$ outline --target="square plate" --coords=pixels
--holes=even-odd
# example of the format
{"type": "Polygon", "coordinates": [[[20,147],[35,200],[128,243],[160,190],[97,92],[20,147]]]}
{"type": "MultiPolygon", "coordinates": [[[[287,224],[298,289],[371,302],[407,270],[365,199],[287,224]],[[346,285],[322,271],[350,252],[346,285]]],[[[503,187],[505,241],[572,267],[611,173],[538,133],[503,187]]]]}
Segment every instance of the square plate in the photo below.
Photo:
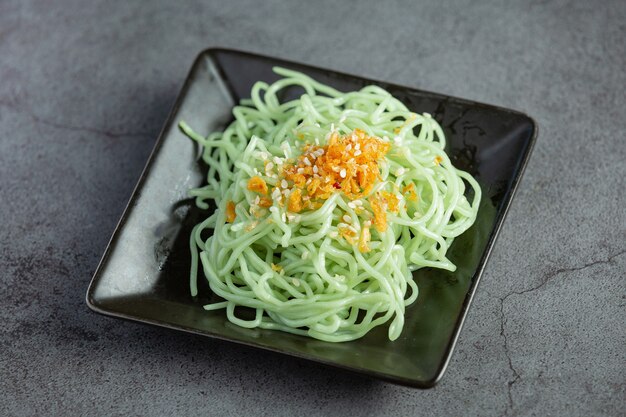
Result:
{"type": "Polygon", "coordinates": [[[530,154],[536,135],[536,125],[532,119],[521,113],[501,108],[258,55],[225,49],[210,49],[201,53],[195,61],[137,185],[96,271],[87,293],[88,306],[99,313],[199,334],[283,353],[362,373],[396,383],[424,388],[433,386],[441,377],[449,360],[489,254],[530,154]],[[376,84],[388,90],[415,112],[429,112],[442,126],[447,138],[447,151],[456,167],[470,172],[482,186],[483,196],[475,225],[455,240],[448,253],[450,258],[458,267],[454,273],[427,268],[414,272],[420,291],[417,301],[407,309],[405,326],[399,339],[391,343],[387,337],[387,326],[377,327],[360,340],[342,343],[330,343],[276,331],[240,328],[229,323],[223,311],[204,311],[201,306],[209,301],[210,291],[204,279],[200,278],[200,297],[190,297],[188,280],[190,257],[188,244],[190,229],[208,213],[195,208],[186,191],[203,183],[205,172],[197,160],[195,144],[180,132],[177,126],[178,121],[185,120],[201,135],[222,128],[231,120],[232,107],[248,95],[253,84],[259,80],[271,82],[279,78],[271,69],[276,65],[301,71],[322,82],[344,91],[355,90],[369,84],[376,84]]]}

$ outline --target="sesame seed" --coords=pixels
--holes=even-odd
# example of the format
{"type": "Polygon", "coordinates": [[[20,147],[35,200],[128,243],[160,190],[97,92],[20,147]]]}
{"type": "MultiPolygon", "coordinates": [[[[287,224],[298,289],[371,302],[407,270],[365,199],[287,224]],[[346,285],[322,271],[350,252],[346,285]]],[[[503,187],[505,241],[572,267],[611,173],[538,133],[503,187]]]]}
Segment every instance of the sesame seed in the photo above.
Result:
{"type": "Polygon", "coordinates": [[[363,202],[359,199],[357,199],[353,201],[354,205],[358,206],[362,206],[363,204],[363,202]]]}
{"type": "Polygon", "coordinates": [[[281,186],[282,188],[286,188],[288,187],[288,183],[284,178],[281,182],[281,186]]]}
{"type": "Polygon", "coordinates": [[[254,201],[255,202],[253,203],[258,205],[260,202],[260,196],[257,195],[254,201]]]}
{"type": "Polygon", "coordinates": [[[352,202],[348,202],[348,204],[347,204],[349,208],[354,209],[356,208],[356,205],[352,202]]]}
{"type": "Polygon", "coordinates": [[[345,169],[341,169],[340,173],[340,177],[342,178],[346,178],[346,176],[347,174],[345,169]]]}
{"type": "Polygon", "coordinates": [[[362,154],[362,151],[360,150],[356,150],[354,154],[356,156],[358,156],[362,154]]]}
{"type": "Polygon", "coordinates": [[[347,214],[342,217],[342,218],[346,223],[350,223],[352,222],[352,218],[348,215],[347,214]]]}
{"type": "Polygon", "coordinates": [[[304,168],[298,168],[297,171],[298,174],[303,174],[304,172],[304,168]]]}
{"type": "Polygon", "coordinates": [[[311,162],[310,161],[306,156],[303,160],[303,162],[306,164],[304,165],[311,166],[311,162]]]}
{"type": "Polygon", "coordinates": [[[273,169],[274,165],[272,162],[268,162],[265,167],[266,172],[269,171],[271,171],[273,169]]]}
{"type": "Polygon", "coordinates": [[[356,150],[360,150],[360,146],[361,146],[360,142],[357,142],[355,146],[355,148],[356,150]]]}
{"type": "Polygon", "coordinates": [[[278,165],[282,165],[284,160],[281,158],[275,156],[274,158],[273,156],[273,159],[274,163],[278,165]]]}
{"type": "Polygon", "coordinates": [[[273,213],[277,213],[278,212],[278,208],[274,206],[271,206],[269,209],[269,211],[273,213]]]}
{"type": "Polygon", "coordinates": [[[337,227],[340,228],[347,228],[348,226],[348,224],[341,222],[339,223],[338,223],[337,227]]]}
{"type": "Polygon", "coordinates": [[[268,154],[266,152],[262,152],[261,151],[260,156],[263,160],[267,160],[268,158],[268,154]]]}
{"type": "Polygon", "coordinates": [[[352,148],[352,144],[348,144],[345,149],[346,151],[350,151],[352,148]]]}
{"type": "Polygon", "coordinates": [[[314,174],[316,174],[320,171],[319,170],[317,166],[313,166],[313,170],[314,174]]]}
{"type": "Polygon", "coordinates": [[[243,228],[244,224],[245,223],[239,223],[231,226],[231,230],[237,232],[235,231],[239,231],[243,228]]]}
{"type": "Polygon", "coordinates": [[[364,222],[363,225],[365,227],[371,227],[371,223],[372,224],[370,220],[368,220],[364,222]]]}

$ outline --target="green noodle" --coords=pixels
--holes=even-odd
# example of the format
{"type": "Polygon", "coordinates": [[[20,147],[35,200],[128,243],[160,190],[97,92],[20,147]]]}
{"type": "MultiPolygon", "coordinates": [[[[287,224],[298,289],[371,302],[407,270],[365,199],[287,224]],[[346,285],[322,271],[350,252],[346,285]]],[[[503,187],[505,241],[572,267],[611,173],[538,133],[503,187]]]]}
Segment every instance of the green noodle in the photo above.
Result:
{"type": "MultiPolygon", "coordinates": [[[[212,291],[224,300],[204,306],[206,310],[225,309],[228,320],[240,327],[274,329],[332,342],[350,341],[359,338],[375,327],[390,322],[388,334],[390,340],[396,340],[402,332],[405,308],[416,300],[419,292],[411,272],[419,268],[432,267],[453,271],[456,267],[445,257],[452,240],[473,225],[476,217],[481,190],[471,175],[455,168],[444,151],[445,141],[442,129],[430,115],[412,113],[401,102],[379,87],[367,86],[358,91],[343,93],[292,70],[274,68],[283,78],[272,84],[257,82],[252,89],[251,96],[233,109],[234,121],[223,131],[201,137],[182,121],[180,128],[202,147],[202,158],[208,166],[207,184],[191,191],[199,208],[208,208],[207,200],[214,200],[218,210],[194,228],[190,240],[192,263],[190,286],[192,295],[197,295],[197,269],[200,263],[212,291]],[[281,180],[264,174],[264,160],[286,163],[299,155],[303,141],[325,143],[331,130],[347,135],[357,128],[392,144],[380,167],[380,180],[371,192],[399,190],[413,182],[417,195],[416,201],[401,199],[397,213],[387,213],[388,228],[383,232],[372,230],[369,252],[361,253],[355,245],[337,236],[338,226],[346,214],[357,228],[364,220],[342,192],[334,193],[320,208],[295,215],[276,202],[260,220],[249,212],[257,196],[245,186],[252,176],[261,176],[271,188],[281,180]],[[305,90],[299,99],[283,102],[279,99],[280,93],[295,86],[305,90]],[[233,223],[226,222],[226,204],[234,201],[236,217],[233,223]],[[236,317],[236,307],[253,308],[254,314],[246,319],[236,317]],[[213,229],[212,236],[204,240],[202,231],[213,229]]],[[[361,200],[364,207],[369,208],[365,195],[361,200]]]]}

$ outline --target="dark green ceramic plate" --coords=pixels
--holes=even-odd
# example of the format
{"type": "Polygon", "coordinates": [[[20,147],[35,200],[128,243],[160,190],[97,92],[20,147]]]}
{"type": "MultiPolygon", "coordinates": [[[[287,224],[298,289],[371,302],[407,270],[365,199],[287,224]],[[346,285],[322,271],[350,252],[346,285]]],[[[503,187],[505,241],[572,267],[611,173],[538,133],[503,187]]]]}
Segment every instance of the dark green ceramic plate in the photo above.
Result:
{"type": "Polygon", "coordinates": [[[281,60],[232,50],[209,49],[198,56],[160,136],[144,171],[88,289],[87,302],[92,309],[100,313],[208,336],[283,353],[354,371],[400,384],[423,388],[433,386],[441,377],[449,360],[490,251],[528,159],[536,134],[536,125],[528,116],[514,111],[281,60]],[[420,290],[419,300],[407,309],[405,328],[400,338],[392,343],[388,340],[386,326],[379,327],[360,340],[335,344],[274,331],[242,329],[229,323],[223,311],[205,312],[201,306],[211,298],[207,284],[200,288],[201,297],[191,298],[188,289],[189,257],[188,240],[191,227],[207,214],[195,208],[187,198],[187,190],[203,183],[203,167],[196,161],[194,144],[177,129],[177,122],[182,118],[202,134],[222,128],[229,121],[232,106],[248,95],[253,83],[259,80],[270,82],[278,78],[270,69],[276,65],[295,69],[344,91],[355,90],[367,84],[377,84],[388,90],[414,111],[431,113],[443,127],[448,140],[448,153],[457,167],[470,172],[481,184],[484,196],[475,225],[455,241],[449,252],[450,259],[459,267],[455,273],[429,269],[414,273],[420,290]]]}

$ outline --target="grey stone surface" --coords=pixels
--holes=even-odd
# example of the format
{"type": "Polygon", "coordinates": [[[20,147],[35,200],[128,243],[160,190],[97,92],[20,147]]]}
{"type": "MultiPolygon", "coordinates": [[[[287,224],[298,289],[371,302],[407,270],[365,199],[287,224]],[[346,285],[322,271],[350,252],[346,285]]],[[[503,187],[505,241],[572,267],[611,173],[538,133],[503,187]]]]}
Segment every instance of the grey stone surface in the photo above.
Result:
{"type": "Polygon", "coordinates": [[[5,1],[0,2],[0,372],[0,415],[439,415],[623,415],[626,405],[626,245],[625,174],[626,1],[587,2],[549,1],[508,2],[457,0],[427,5],[420,2],[256,2],[5,1]],[[522,110],[537,119],[541,130],[534,154],[487,268],[446,375],[438,387],[424,392],[370,380],[270,353],[103,317],[88,310],[83,300],[87,286],[195,54],[209,46],[234,47],[522,110]]]}

